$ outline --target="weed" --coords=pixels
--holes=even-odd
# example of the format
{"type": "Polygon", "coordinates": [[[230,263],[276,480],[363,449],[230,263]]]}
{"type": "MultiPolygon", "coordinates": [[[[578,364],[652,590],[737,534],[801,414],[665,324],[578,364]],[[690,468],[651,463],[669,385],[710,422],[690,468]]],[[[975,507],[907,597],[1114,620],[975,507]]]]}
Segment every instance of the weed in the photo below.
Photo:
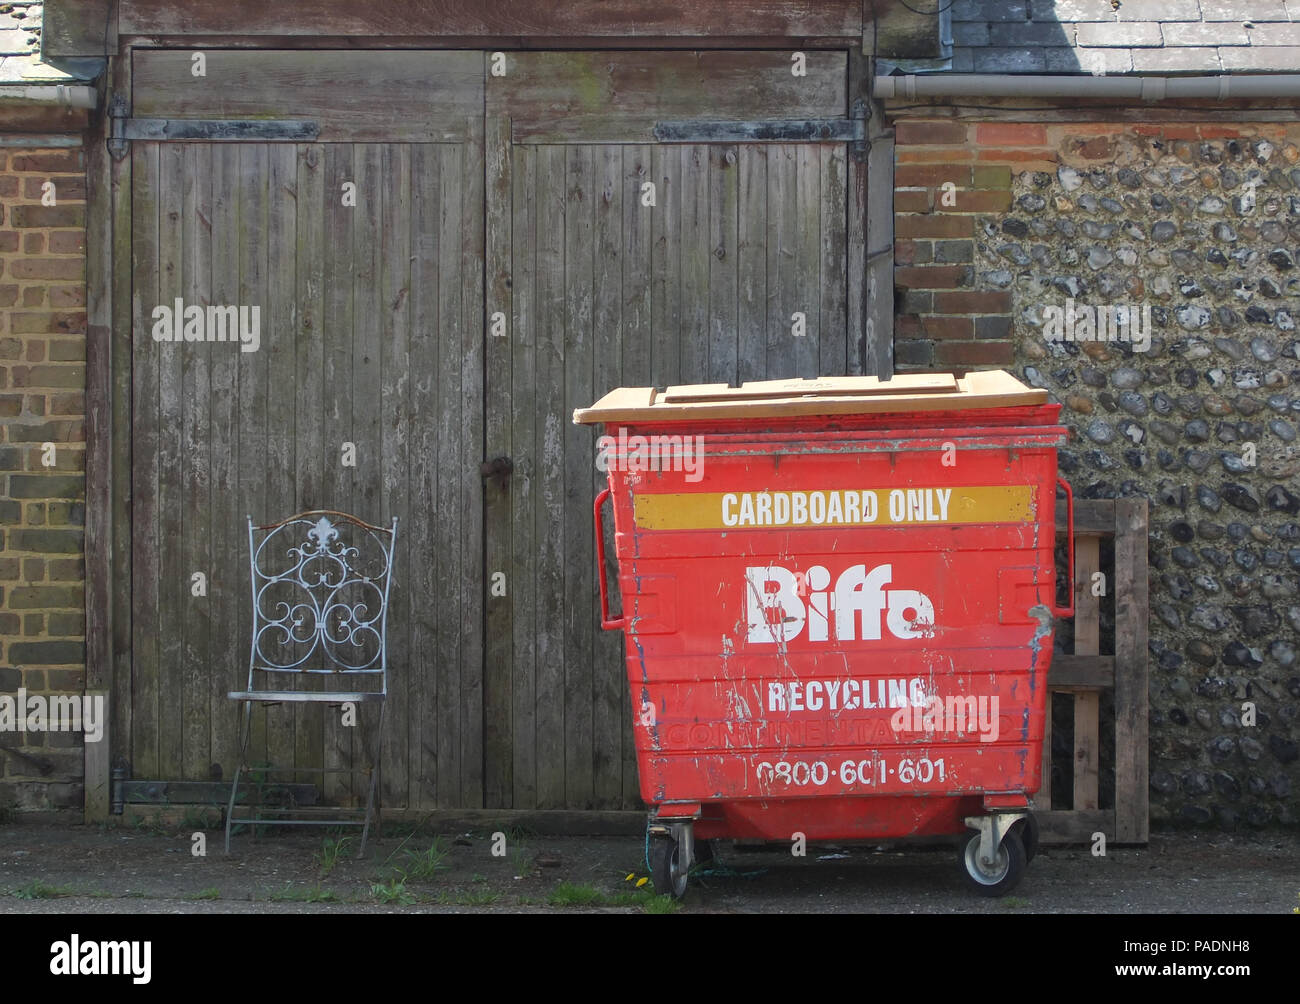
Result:
{"type": "Polygon", "coordinates": [[[487,881],[487,876],[475,872],[470,878],[470,881],[474,883],[483,883],[487,881]]]}
{"type": "Polygon", "coordinates": [[[549,905],[564,907],[579,907],[607,905],[607,896],[593,886],[576,884],[565,881],[558,884],[551,892],[547,901],[549,905]]]}
{"type": "Polygon", "coordinates": [[[436,836],[427,850],[422,852],[408,850],[404,853],[401,863],[393,867],[404,883],[408,880],[419,881],[426,881],[435,877],[436,873],[449,867],[445,860],[449,853],[440,836],[436,836]]]}
{"type": "Polygon", "coordinates": [[[180,829],[185,832],[191,832],[199,830],[217,829],[220,823],[220,818],[213,819],[212,814],[215,810],[205,807],[196,809],[187,809],[180,824],[180,829]]]}
{"type": "Polygon", "coordinates": [[[405,888],[405,882],[394,879],[387,883],[376,883],[371,886],[371,893],[378,902],[387,904],[394,903],[401,905],[409,905],[415,902],[413,895],[405,888]]]}
{"type": "Polygon", "coordinates": [[[26,885],[13,890],[13,896],[21,900],[53,899],[70,895],[72,891],[64,887],[53,886],[40,880],[34,880],[26,885]]]}
{"type": "Polygon", "coordinates": [[[518,878],[523,878],[531,874],[533,870],[533,854],[524,846],[520,844],[511,849],[510,858],[513,874],[518,878]]]}
{"type": "Polygon", "coordinates": [[[493,905],[499,899],[499,895],[494,891],[487,889],[474,889],[460,893],[455,900],[456,905],[476,907],[493,905]]]}
{"type": "Polygon", "coordinates": [[[681,909],[681,904],[670,896],[652,896],[643,906],[644,912],[648,914],[675,914],[681,909]]]}
{"type": "Polygon", "coordinates": [[[192,894],[188,899],[197,901],[208,900],[217,900],[221,899],[221,893],[218,887],[209,887],[192,894]]]}
{"type": "Polygon", "coordinates": [[[289,880],[282,889],[272,891],[267,898],[273,902],[283,901],[312,903],[325,902],[340,902],[337,894],[330,890],[324,890],[319,884],[314,886],[296,886],[289,880]]]}
{"type": "Polygon", "coordinates": [[[337,864],[340,856],[352,839],[350,836],[334,837],[327,837],[323,839],[322,850],[314,853],[313,857],[319,868],[322,876],[327,876],[333,871],[337,864]]]}

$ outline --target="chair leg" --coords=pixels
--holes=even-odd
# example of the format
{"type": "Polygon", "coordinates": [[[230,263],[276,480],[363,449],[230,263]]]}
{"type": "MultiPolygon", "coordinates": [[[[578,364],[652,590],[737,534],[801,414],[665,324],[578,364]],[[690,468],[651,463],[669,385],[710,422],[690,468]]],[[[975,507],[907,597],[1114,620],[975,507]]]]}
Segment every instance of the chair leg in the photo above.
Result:
{"type": "Polygon", "coordinates": [[[232,823],[239,781],[245,765],[247,745],[251,727],[251,715],[252,709],[251,702],[244,702],[244,713],[239,732],[239,757],[232,784],[228,805],[225,830],[225,853],[230,854],[232,823]]]}
{"type": "Polygon", "coordinates": [[[364,854],[371,822],[372,812],[377,819],[379,814],[375,808],[375,795],[382,751],[383,726],[386,713],[386,702],[381,700],[379,719],[371,749],[369,769],[370,776],[362,838],[357,856],[361,858],[364,854]]]}

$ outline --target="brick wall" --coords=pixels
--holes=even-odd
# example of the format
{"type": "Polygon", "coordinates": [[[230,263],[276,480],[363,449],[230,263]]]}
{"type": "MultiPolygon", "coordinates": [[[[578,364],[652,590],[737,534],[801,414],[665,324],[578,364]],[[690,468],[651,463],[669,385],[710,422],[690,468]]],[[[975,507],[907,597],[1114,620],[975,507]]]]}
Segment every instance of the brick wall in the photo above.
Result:
{"type": "MultiPolygon", "coordinates": [[[[1149,621],[1151,817],[1153,825],[1300,827],[1294,792],[1300,788],[1300,125],[1293,123],[959,123],[897,122],[897,357],[900,371],[1003,366],[1059,404],[1070,442],[1059,451],[1060,469],[1081,499],[1144,497],[1150,505],[1149,621]],[[1063,313],[1118,308],[1150,312],[1143,340],[1061,339],[1050,332],[1063,313]]],[[[1057,755],[1068,754],[1068,721],[1055,731],[1057,755]]],[[[1114,622],[1103,613],[1103,652],[1114,622]]]]}
{"type": "Polygon", "coordinates": [[[987,366],[1006,367],[1014,361],[1010,333],[1011,292],[975,281],[975,240],[981,236],[982,221],[1011,209],[1012,172],[1055,168],[1056,152],[1048,143],[1048,126],[1033,124],[926,122],[902,121],[896,125],[897,149],[895,187],[896,237],[896,368],[901,372],[929,369],[960,371],[987,366]]]}
{"type": "MultiPolygon", "coordinates": [[[[83,161],[80,150],[32,150],[0,146],[0,694],[14,694],[20,686],[33,694],[80,693],[84,685],[84,578],[85,200],[83,161]]],[[[80,808],[82,771],[81,736],[66,733],[0,733],[0,808],[80,808]]]]}

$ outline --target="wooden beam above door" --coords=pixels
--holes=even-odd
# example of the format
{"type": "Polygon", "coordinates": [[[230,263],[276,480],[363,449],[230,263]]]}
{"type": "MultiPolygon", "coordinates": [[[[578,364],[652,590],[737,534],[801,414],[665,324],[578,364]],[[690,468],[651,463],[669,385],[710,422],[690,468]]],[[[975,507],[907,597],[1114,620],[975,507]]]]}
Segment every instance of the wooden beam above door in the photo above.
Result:
{"type": "Polygon", "coordinates": [[[654,143],[659,122],[706,121],[800,120],[842,117],[847,114],[847,55],[843,52],[807,51],[796,65],[791,51],[691,51],[659,52],[611,50],[591,52],[506,52],[503,76],[488,77],[487,114],[510,119],[514,143],[654,143]]]}
{"type": "Polygon", "coordinates": [[[177,120],[245,120],[294,118],[319,123],[319,141],[464,142],[483,115],[484,53],[464,51],[355,51],[207,50],[203,52],[144,49],[134,52],[132,117],[177,120]],[[201,76],[196,75],[197,55],[203,56],[201,76]]]}
{"type": "Polygon", "coordinates": [[[756,39],[860,38],[863,29],[862,0],[529,0],[413,0],[401,3],[358,3],[354,0],[297,0],[293,3],[269,3],[264,0],[120,0],[118,30],[123,35],[196,35],[350,37],[516,37],[520,38],[605,37],[692,38],[733,36],[756,39]]]}

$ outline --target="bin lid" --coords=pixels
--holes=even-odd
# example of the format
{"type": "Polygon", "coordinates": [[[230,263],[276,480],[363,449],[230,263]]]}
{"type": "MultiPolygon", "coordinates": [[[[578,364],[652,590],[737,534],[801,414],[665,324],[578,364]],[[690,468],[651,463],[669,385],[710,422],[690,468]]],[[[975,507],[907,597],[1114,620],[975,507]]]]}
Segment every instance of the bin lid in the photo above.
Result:
{"type": "Polygon", "coordinates": [[[721,384],[679,385],[661,391],[651,387],[621,388],[611,391],[589,408],[574,410],[574,424],[679,420],[703,418],[753,418],[930,411],[947,411],[1041,405],[1047,402],[1047,390],[1030,388],[1004,370],[973,371],[959,378],[947,373],[899,375],[885,381],[873,376],[846,376],[749,382],[737,387],[721,384]]]}

